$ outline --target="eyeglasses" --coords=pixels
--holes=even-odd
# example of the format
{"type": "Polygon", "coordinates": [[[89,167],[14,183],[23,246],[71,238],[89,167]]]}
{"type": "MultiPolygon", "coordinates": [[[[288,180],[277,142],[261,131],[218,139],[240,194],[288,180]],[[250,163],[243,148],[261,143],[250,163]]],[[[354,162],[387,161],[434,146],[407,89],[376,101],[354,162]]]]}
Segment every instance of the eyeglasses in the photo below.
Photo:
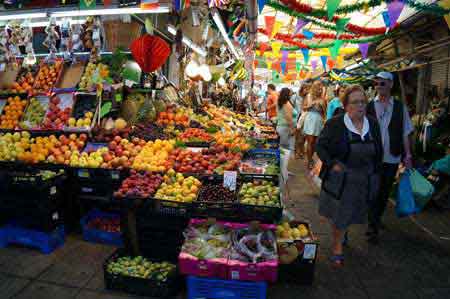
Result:
{"type": "Polygon", "coordinates": [[[357,101],[349,102],[350,105],[357,106],[366,106],[366,101],[364,100],[359,100],[361,101],[357,101]]]}

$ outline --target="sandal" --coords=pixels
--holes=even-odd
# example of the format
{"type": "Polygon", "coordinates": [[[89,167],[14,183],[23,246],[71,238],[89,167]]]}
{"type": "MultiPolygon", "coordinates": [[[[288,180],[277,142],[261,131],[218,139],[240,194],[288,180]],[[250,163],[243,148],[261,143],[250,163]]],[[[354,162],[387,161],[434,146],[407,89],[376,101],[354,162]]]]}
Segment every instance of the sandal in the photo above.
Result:
{"type": "Polygon", "coordinates": [[[339,267],[343,266],[344,262],[344,255],[342,254],[338,255],[334,255],[330,257],[330,261],[334,267],[339,267]]]}

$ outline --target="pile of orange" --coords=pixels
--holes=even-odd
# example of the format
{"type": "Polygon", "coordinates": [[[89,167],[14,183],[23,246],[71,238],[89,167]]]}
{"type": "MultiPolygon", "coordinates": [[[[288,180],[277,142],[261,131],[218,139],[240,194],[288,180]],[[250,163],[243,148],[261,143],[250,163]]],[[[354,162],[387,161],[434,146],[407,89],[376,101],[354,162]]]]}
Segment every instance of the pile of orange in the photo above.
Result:
{"type": "Polygon", "coordinates": [[[35,91],[40,92],[45,92],[50,90],[56,83],[57,78],[62,66],[61,62],[56,60],[55,64],[51,65],[43,65],[40,69],[36,79],[35,86],[35,91]]]}
{"type": "Polygon", "coordinates": [[[238,134],[226,132],[225,133],[219,132],[214,135],[214,137],[217,145],[220,145],[233,151],[247,151],[250,149],[250,145],[246,142],[246,139],[242,136],[238,134]]]}
{"type": "Polygon", "coordinates": [[[26,105],[26,100],[22,100],[20,97],[16,96],[14,97],[9,97],[5,106],[3,110],[3,115],[0,116],[0,128],[7,129],[14,129],[18,124],[25,109],[26,105]]]}
{"type": "Polygon", "coordinates": [[[18,82],[14,82],[11,88],[11,92],[14,93],[23,93],[30,92],[33,90],[34,78],[32,73],[31,72],[27,72],[27,73],[20,77],[17,81],[18,82]]]}

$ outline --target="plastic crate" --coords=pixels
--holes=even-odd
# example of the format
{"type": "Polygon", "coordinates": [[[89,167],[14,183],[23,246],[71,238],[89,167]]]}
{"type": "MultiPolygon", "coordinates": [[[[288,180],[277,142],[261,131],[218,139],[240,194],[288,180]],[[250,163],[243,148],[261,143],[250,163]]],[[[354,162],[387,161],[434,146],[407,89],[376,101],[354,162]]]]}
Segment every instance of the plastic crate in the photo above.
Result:
{"type": "Polygon", "coordinates": [[[265,282],[245,282],[228,280],[224,280],[205,278],[201,278],[193,276],[189,276],[187,279],[188,295],[187,299],[262,299],[266,299],[267,285],[265,282]]]}
{"type": "MultiPolygon", "coordinates": [[[[264,223],[274,223],[278,222],[281,218],[283,209],[281,203],[281,190],[278,199],[278,206],[271,206],[253,205],[240,203],[239,190],[238,194],[239,206],[239,216],[242,221],[249,221],[256,220],[260,221],[264,223]]],[[[275,176],[271,177],[266,177],[262,178],[250,176],[245,176],[240,178],[242,182],[251,182],[255,180],[262,181],[272,181],[277,187],[279,180],[279,178],[275,176]]]]}
{"type": "Polygon", "coordinates": [[[275,162],[279,170],[277,174],[266,174],[264,173],[258,174],[259,173],[240,172],[240,175],[246,177],[271,179],[275,177],[279,178],[281,171],[281,157],[280,152],[277,148],[277,150],[267,149],[253,149],[246,153],[244,156],[243,162],[247,160],[266,159],[275,159],[275,162]]]}
{"type": "Polygon", "coordinates": [[[65,239],[65,235],[64,226],[61,226],[51,233],[47,233],[39,231],[27,229],[12,225],[6,225],[0,229],[0,247],[4,248],[11,244],[18,244],[33,247],[39,248],[43,254],[49,254],[59,247],[64,244],[65,239]]]}
{"type": "MultiPolygon", "coordinates": [[[[124,249],[118,249],[106,260],[103,266],[104,272],[104,278],[106,289],[120,291],[142,296],[165,298],[176,295],[180,289],[180,282],[176,269],[170,274],[166,282],[160,282],[150,278],[146,279],[128,276],[112,274],[107,271],[107,265],[118,258],[127,255],[124,249]]],[[[149,259],[153,261],[160,261],[162,260],[149,259]]]]}
{"type": "Polygon", "coordinates": [[[89,222],[93,219],[97,218],[106,219],[120,219],[119,215],[111,213],[107,213],[97,210],[93,210],[90,212],[79,221],[81,225],[83,233],[83,239],[86,241],[96,243],[100,243],[112,245],[120,247],[123,246],[122,234],[120,232],[118,233],[108,232],[96,229],[90,228],[88,226],[89,222]]]}
{"type": "Polygon", "coordinates": [[[189,217],[187,217],[186,213],[178,213],[178,207],[168,206],[165,205],[165,200],[162,205],[157,203],[161,200],[150,199],[145,201],[142,205],[137,208],[136,213],[136,219],[137,225],[143,229],[149,230],[160,231],[177,231],[181,233],[187,226],[189,221],[189,217]]]}
{"type": "Polygon", "coordinates": [[[191,217],[204,218],[209,218],[211,217],[224,220],[239,220],[239,212],[238,214],[239,207],[237,197],[237,192],[234,192],[234,202],[227,202],[219,201],[215,202],[205,201],[204,198],[205,187],[209,185],[219,185],[223,184],[223,176],[209,176],[202,179],[203,182],[199,192],[199,195],[196,200],[192,202],[191,213],[191,217]]]}
{"type": "Polygon", "coordinates": [[[78,168],[74,169],[75,173],[78,183],[81,196],[86,196],[102,198],[109,200],[112,198],[113,191],[119,188],[124,175],[122,172],[116,170],[102,169],[78,168]]]}

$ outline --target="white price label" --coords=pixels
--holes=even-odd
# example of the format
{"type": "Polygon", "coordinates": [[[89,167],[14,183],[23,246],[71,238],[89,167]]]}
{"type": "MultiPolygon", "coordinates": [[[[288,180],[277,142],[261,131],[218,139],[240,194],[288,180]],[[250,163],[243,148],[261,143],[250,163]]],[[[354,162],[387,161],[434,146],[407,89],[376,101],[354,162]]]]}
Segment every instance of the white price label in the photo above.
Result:
{"type": "Polygon", "coordinates": [[[224,180],[223,185],[224,187],[229,189],[232,191],[236,190],[237,174],[237,172],[235,171],[225,171],[224,174],[224,180]]]}
{"type": "Polygon", "coordinates": [[[84,169],[80,169],[78,172],[78,176],[81,178],[89,178],[90,176],[89,177],[89,173],[88,171],[84,169]]]}
{"type": "Polygon", "coordinates": [[[316,253],[316,249],[317,245],[315,244],[305,244],[304,249],[303,255],[303,259],[307,259],[311,260],[315,258],[316,253]]]}
{"type": "Polygon", "coordinates": [[[53,212],[52,219],[54,220],[58,220],[59,219],[59,215],[56,211],[54,214],[53,212]]]}
{"type": "Polygon", "coordinates": [[[55,186],[51,187],[50,191],[50,195],[52,195],[56,194],[57,190],[55,186]]]}
{"type": "Polygon", "coordinates": [[[227,61],[224,66],[226,68],[227,68],[234,64],[236,62],[234,61],[236,60],[232,59],[228,61],[227,61]]]}

